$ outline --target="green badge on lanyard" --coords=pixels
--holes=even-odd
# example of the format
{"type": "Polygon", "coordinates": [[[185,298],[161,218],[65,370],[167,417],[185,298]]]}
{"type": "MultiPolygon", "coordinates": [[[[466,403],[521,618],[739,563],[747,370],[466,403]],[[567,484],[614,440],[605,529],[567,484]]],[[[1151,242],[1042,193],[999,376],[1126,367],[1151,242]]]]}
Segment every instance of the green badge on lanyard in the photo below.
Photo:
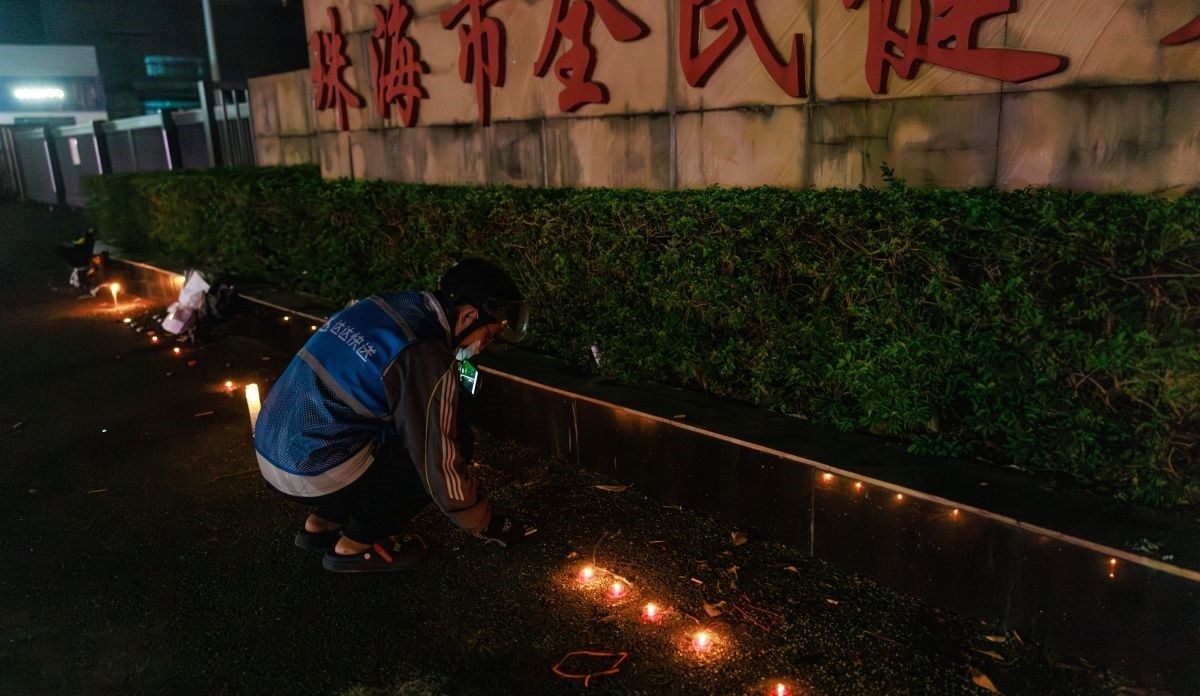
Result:
{"type": "Polygon", "coordinates": [[[467,360],[460,361],[459,374],[460,382],[465,391],[469,394],[474,394],[476,390],[478,382],[478,370],[472,363],[467,360]]]}

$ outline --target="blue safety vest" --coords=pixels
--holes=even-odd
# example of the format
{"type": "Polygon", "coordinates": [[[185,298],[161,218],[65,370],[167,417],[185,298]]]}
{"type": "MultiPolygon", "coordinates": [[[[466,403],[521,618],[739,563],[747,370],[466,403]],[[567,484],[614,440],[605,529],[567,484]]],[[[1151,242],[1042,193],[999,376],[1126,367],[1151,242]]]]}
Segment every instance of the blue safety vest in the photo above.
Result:
{"type": "Polygon", "coordinates": [[[448,340],[430,294],[413,291],[369,296],[332,316],[300,350],[271,389],[262,406],[255,429],[255,446],[261,465],[265,463],[293,475],[310,477],[321,475],[398,432],[392,421],[393,396],[388,394],[383,375],[401,351],[417,340],[448,340]]]}

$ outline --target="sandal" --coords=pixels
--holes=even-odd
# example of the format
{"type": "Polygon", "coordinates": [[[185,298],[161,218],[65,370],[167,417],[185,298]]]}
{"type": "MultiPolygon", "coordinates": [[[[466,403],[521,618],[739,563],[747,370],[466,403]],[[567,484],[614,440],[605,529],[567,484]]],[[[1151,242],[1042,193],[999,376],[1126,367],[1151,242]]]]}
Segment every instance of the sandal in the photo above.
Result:
{"type": "Polygon", "coordinates": [[[340,528],[322,532],[311,532],[306,530],[302,527],[297,533],[294,540],[296,546],[306,550],[323,552],[332,550],[341,536],[342,531],[340,528]]]}
{"type": "Polygon", "coordinates": [[[422,537],[414,533],[395,535],[383,538],[362,553],[350,555],[337,554],[333,549],[327,551],[323,560],[323,567],[330,571],[347,573],[393,571],[410,567],[421,561],[428,551],[428,545],[422,537]]]}

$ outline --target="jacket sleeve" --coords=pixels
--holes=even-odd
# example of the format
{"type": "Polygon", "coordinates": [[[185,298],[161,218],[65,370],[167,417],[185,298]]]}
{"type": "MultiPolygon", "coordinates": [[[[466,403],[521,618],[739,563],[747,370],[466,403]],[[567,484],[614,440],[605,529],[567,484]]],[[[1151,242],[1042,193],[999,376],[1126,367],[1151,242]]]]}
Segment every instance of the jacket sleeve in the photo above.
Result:
{"type": "Polygon", "coordinates": [[[461,443],[471,436],[459,419],[459,390],[456,363],[445,347],[431,341],[419,341],[402,351],[392,366],[393,391],[397,396],[393,417],[396,429],[401,434],[409,455],[434,502],[460,528],[477,534],[487,527],[491,515],[489,505],[479,490],[461,443]]]}

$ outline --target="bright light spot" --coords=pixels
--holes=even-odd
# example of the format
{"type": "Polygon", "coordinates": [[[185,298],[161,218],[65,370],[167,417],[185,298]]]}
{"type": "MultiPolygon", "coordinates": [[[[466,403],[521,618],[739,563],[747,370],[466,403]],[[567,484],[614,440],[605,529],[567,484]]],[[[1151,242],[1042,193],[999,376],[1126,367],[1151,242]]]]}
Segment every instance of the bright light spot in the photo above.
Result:
{"type": "Polygon", "coordinates": [[[259,390],[257,384],[247,384],[245,387],[245,395],[247,403],[251,427],[251,431],[254,431],[256,422],[261,406],[259,390]]]}
{"type": "Polygon", "coordinates": [[[1115,571],[1117,564],[1117,558],[1110,558],[1108,562],[1109,564],[1109,568],[1108,577],[1115,578],[1115,571]]]}
{"type": "Polygon", "coordinates": [[[102,430],[101,428],[101,433],[106,433],[108,432],[107,428],[103,428],[102,430]]]}
{"type": "Polygon", "coordinates": [[[788,696],[789,691],[784,683],[781,682],[776,684],[773,693],[777,696],[788,696]]]}
{"type": "Polygon", "coordinates": [[[622,597],[625,593],[625,588],[621,582],[613,582],[610,588],[610,596],[614,598],[618,598],[622,597]]]}
{"type": "Polygon", "coordinates": [[[151,342],[157,344],[159,341],[159,337],[155,335],[150,337],[151,342]]]}
{"type": "Polygon", "coordinates": [[[902,494],[897,493],[895,496],[895,500],[897,501],[901,501],[904,499],[904,495],[902,494]]]}
{"type": "Polygon", "coordinates": [[[695,634],[693,641],[693,646],[698,650],[707,650],[712,645],[712,635],[706,630],[702,630],[695,634]]]}
{"type": "Polygon", "coordinates": [[[953,509],[951,515],[956,519],[958,518],[960,514],[960,510],[958,509],[953,509]]]}
{"type": "Polygon", "coordinates": [[[132,319],[128,317],[126,317],[122,319],[123,323],[124,323],[128,324],[132,322],[132,319]]]}
{"type": "Polygon", "coordinates": [[[66,97],[63,89],[55,87],[20,87],[13,90],[13,94],[16,99],[23,101],[58,100],[62,100],[66,97]]]}
{"type": "Polygon", "coordinates": [[[861,482],[855,482],[853,486],[856,492],[860,492],[863,488],[863,483],[861,482]]]}
{"type": "Polygon", "coordinates": [[[175,347],[171,350],[176,356],[180,355],[182,351],[180,347],[175,347]]]}
{"type": "Polygon", "coordinates": [[[823,473],[821,478],[823,482],[828,483],[832,482],[835,478],[833,474],[829,473],[823,473]]]}
{"type": "Polygon", "coordinates": [[[649,603],[645,605],[643,612],[643,618],[648,621],[656,621],[659,617],[659,611],[657,606],[653,603],[649,603]]]}
{"type": "Polygon", "coordinates": [[[114,307],[118,306],[117,305],[118,297],[118,293],[121,289],[119,283],[110,283],[110,289],[114,303],[114,307]]]}
{"type": "Polygon", "coordinates": [[[282,317],[282,320],[286,322],[290,321],[290,316],[286,315],[282,317]]]}
{"type": "Polygon", "coordinates": [[[590,582],[594,578],[595,574],[595,569],[591,566],[586,566],[581,569],[579,576],[580,580],[584,582],[590,582]]]}
{"type": "Polygon", "coordinates": [[[310,325],[310,331],[314,331],[314,332],[319,328],[315,325],[310,325]]]}

